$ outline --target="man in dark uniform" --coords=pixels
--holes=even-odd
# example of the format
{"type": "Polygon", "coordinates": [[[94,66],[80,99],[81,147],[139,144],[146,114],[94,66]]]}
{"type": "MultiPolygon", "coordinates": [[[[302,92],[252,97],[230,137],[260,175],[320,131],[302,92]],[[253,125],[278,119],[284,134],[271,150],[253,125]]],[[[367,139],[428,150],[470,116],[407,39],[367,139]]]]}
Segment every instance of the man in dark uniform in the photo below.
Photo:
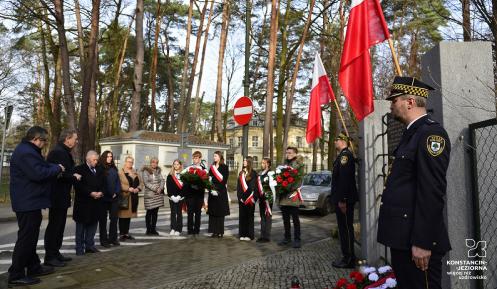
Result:
{"type": "Polygon", "coordinates": [[[341,245],[342,255],[342,259],[333,262],[332,265],[338,268],[355,268],[354,239],[354,230],[353,225],[354,205],[358,198],[355,175],[355,159],[352,153],[348,148],[350,139],[346,134],[342,132],[335,139],[335,147],[339,153],[333,164],[332,181],[332,195],[331,202],[335,209],[341,245]]]}
{"type": "MultiPolygon", "coordinates": [[[[201,217],[201,210],[204,203],[204,194],[205,188],[194,184],[190,184],[185,182],[184,191],[186,199],[187,209],[187,233],[194,236],[198,235],[200,231],[201,217]]],[[[204,170],[206,170],[205,166],[202,162],[202,153],[199,151],[195,151],[192,155],[192,166],[199,167],[204,170]]]]}
{"type": "Polygon", "coordinates": [[[445,202],[446,186],[446,174],[449,162],[451,145],[447,133],[441,125],[430,118],[426,113],[425,105],[429,90],[433,88],[412,77],[395,77],[390,96],[392,116],[407,125],[400,142],[394,153],[395,158],[383,193],[379,216],[378,231],[378,241],[386,246],[390,247],[392,266],[398,281],[399,288],[441,288],[442,264],[442,259],[446,252],[451,249],[443,214],[445,202]]]}

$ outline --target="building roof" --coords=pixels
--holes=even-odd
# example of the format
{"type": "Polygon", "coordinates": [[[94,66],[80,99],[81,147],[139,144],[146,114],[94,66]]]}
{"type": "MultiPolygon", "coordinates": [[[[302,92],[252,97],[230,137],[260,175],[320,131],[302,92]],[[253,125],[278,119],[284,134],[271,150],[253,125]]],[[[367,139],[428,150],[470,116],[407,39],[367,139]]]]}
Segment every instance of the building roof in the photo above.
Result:
{"type": "MultiPolygon", "coordinates": [[[[181,136],[180,134],[161,132],[157,132],[142,130],[138,130],[138,131],[123,133],[119,135],[107,137],[99,140],[100,143],[109,142],[117,142],[137,140],[143,141],[164,142],[166,143],[181,144],[181,136]]],[[[195,145],[215,146],[220,147],[230,147],[223,143],[216,142],[212,141],[193,135],[188,135],[188,146],[195,145]]]]}

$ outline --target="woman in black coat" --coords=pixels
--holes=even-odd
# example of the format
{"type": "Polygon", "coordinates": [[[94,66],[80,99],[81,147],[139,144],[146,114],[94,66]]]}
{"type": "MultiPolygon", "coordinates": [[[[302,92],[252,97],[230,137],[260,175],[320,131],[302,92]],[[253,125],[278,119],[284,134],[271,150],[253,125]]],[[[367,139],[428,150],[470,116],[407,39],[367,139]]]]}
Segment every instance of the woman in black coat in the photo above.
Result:
{"type": "Polygon", "coordinates": [[[257,173],[252,169],[253,165],[253,161],[252,157],[246,157],[243,162],[243,168],[238,177],[237,190],[237,196],[239,204],[239,232],[240,240],[245,241],[249,241],[254,239],[254,214],[257,191],[257,173]]]}
{"type": "Polygon", "coordinates": [[[183,183],[180,179],[180,173],[183,168],[181,160],[174,160],[173,163],[172,168],[166,180],[166,186],[167,194],[169,198],[171,213],[171,230],[170,235],[181,235],[183,225],[182,208],[184,196],[183,187],[183,183]]]}
{"type": "Polygon", "coordinates": [[[211,178],[212,188],[209,193],[208,200],[209,229],[212,234],[211,237],[222,237],[224,233],[224,224],[225,216],[230,215],[227,187],[226,188],[229,175],[229,171],[228,167],[224,162],[224,158],[222,152],[216,151],[213,156],[214,161],[209,170],[209,174],[211,178]]]}

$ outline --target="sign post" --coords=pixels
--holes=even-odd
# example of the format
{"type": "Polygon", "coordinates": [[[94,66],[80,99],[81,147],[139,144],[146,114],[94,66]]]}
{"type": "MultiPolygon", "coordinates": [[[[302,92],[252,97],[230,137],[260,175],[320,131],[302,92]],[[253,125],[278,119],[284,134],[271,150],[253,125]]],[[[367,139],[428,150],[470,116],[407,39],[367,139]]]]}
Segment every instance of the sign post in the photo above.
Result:
{"type": "Polygon", "coordinates": [[[253,105],[252,101],[249,97],[243,96],[238,99],[235,104],[233,112],[234,114],[234,119],[237,124],[243,126],[242,147],[242,156],[245,158],[248,154],[248,131],[249,123],[252,118],[253,114],[253,105]]]}
{"type": "MultiPolygon", "coordinates": [[[[2,178],[4,162],[4,156],[5,140],[7,132],[8,127],[9,125],[13,110],[13,107],[14,106],[10,105],[4,108],[4,122],[2,139],[0,161],[0,192],[1,190],[2,178]]],[[[5,192],[4,199],[5,201],[6,199],[6,194],[5,192]]]]}

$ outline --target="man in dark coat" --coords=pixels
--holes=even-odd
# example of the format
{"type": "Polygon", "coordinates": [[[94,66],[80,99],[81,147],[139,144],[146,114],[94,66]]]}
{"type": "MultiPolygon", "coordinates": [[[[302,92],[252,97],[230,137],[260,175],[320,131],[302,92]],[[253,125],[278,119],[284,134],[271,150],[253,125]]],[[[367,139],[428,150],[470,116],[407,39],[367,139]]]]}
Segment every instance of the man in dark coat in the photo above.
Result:
{"type": "Polygon", "coordinates": [[[49,219],[45,234],[44,242],[45,246],[45,265],[60,267],[65,266],[64,262],[71,261],[70,257],[63,256],[59,251],[62,245],[67,215],[67,210],[71,205],[71,191],[73,183],[81,178],[81,175],[73,173],[74,165],[74,161],[70,151],[78,144],[78,136],[76,130],[66,129],[61,132],[59,137],[59,141],[47,157],[48,162],[56,164],[60,163],[65,167],[65,171],[56,179],[52,182],[51,193],[51,206],[49,210],[49,219]]]}
{"type": "Polygon", "coordinates": [[[59,164],[51,164],[45,161],[41,153],[41,149],[46,143],[48,136],[46,129],[37,126],[29,128],[25,137],[13,152],[10,164],[10,193],[12,208],[16,215],[19,228],[17,240],[14,249],[12,257],[12,264],[9,269],[8,286],[15,286],[29,285],[41,282],[36,276],[45,275],[54,272],[53,267],[45,266],[41,265],[36,249],[42,217],[41,209],[50,208],[50,184],[51,180],[64,171],[64,166],[59,164]]]}
{"type": "Polygon", "coordinates": [[[445,129],[426,114],[426,98],[431,87],[412,77],[396,77],[393,84],[390,97],[391,105],[391,112],[394,117],[407,125],[399,144],[394,153],[395,158],[382,197],[378,226],[378,241],[386,246],[390,247],[392,266],[396,276],[399,288],[441,288],[442,266],[442,258],[451,248],[447,231],[444,221],[444,212],[446,189],[446,174],[450,158],[451,144],[445,129]]]}
{"type": "Polygon", "coordinates": [[[86,156],[86,163],[76,167],[74,171],[82,176],[80,181],[75,184],[75,197],[73,213],[73,218],[76,223],[76,255],[82,255],[85,253],[95,253],[100,251],[95,246],[94,238],[96,231],[99,217],[101,213],[101,198],[103,197],[105,188],[105,180],[102,168],[96,166],[98,161],[98,155],[95,151],[89,150],[86,156]]]}
{"type": "Polygon", "coordinates": [[[332,265],[338,268],[355,268],[354,240],[354,230],[353,226],[354,212],[354,205],[358,199],[355,175],[355,159],[352,153],[348,148],[350,139],[346,134],[342,132],[335,139],[335,147],[339,153],[333,164],[332,181],[332,196],[331,201],[335,209],[341,245],[342,255],[342,259],[333,262],[332,265]]]}

